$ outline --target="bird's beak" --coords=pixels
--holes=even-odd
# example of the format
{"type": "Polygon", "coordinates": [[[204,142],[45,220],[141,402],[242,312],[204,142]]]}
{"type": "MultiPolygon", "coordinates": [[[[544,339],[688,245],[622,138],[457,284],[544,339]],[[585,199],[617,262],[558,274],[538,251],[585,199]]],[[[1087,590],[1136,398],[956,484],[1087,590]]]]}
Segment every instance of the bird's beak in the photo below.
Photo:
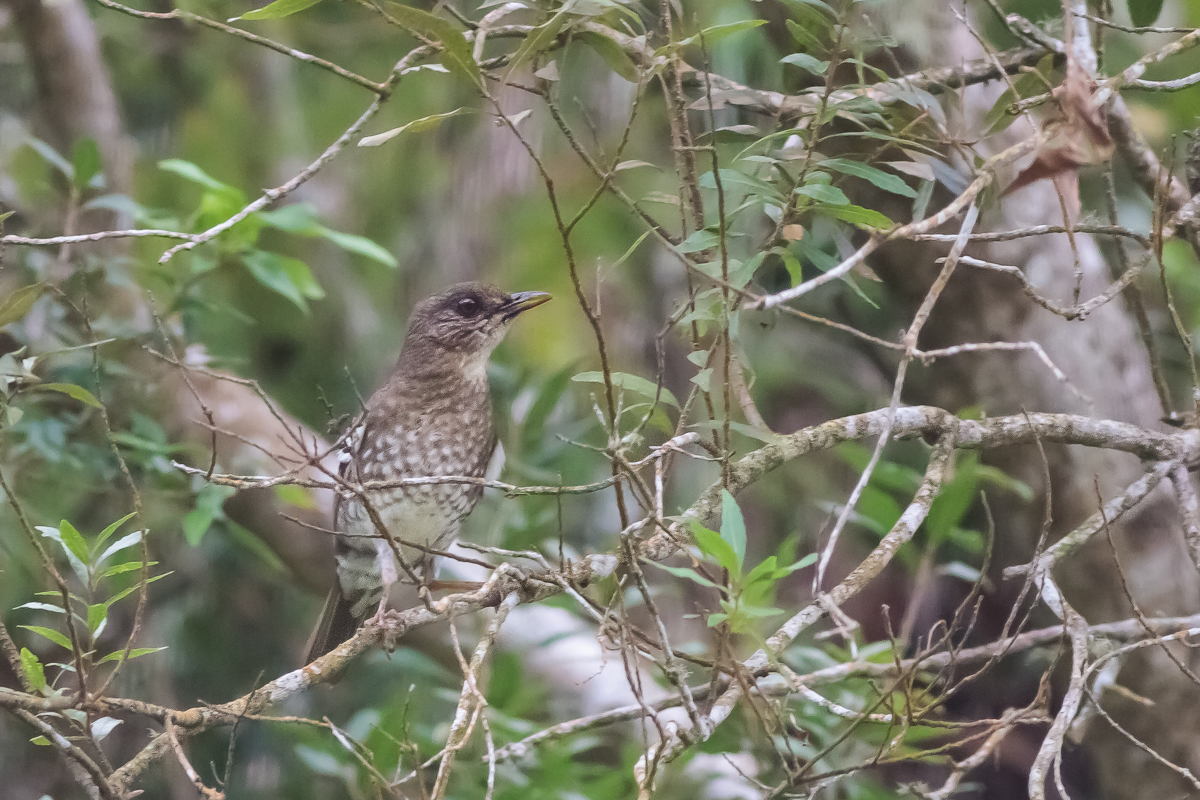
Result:
{"type": "Polygon", "coordinates": [[[551,294],[544,292],[533,291],[513,293],[510,297],[509,302],[504,305],[501,310],[506,319],[510,319],[527,310],[543,304],[551,299],[551,294]]]}

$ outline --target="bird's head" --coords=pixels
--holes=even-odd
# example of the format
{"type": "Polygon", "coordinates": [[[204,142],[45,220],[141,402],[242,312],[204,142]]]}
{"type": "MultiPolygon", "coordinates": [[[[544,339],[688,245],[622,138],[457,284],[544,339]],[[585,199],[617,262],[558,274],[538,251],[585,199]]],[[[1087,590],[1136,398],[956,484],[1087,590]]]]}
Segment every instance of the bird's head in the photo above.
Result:
{"type": "Polygon", "coordinates": [[[546,292],[520,292],[511,294],[489,284],[473,282],[454,285],[445,291],[421,301],[415,306],[409,322],[402,359],[415,355],[415,351],[430,353],[439,351],[444,355],[457,356],[470,364],[482,366],[496,346],[500,343],[513,319],[522,312],[548,301],[552,297],[546,292]]]}

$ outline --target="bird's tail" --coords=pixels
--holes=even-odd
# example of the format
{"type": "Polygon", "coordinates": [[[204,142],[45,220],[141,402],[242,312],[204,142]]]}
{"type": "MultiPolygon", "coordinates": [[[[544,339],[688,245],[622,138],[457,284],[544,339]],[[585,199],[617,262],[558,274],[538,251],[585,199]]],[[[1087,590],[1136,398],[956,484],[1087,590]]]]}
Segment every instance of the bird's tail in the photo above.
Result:
{"type": "Polygon", "coordinates": [[[306,646],[305,665],[326,654],[353,636],[361,622],[351,614],[351,602],[344,597],[339,586],[335,584],[328,595],[321,617],[306,646]]]}

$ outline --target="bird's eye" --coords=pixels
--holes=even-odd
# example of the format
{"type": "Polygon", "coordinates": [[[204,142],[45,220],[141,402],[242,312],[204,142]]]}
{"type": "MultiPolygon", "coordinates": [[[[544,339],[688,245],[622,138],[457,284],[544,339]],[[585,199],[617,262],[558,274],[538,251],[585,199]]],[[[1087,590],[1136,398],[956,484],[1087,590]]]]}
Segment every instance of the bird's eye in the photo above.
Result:
{"type": "Polygon", "coordinates": [[[458,314],[463,317],[473,317],[480,311],[480,303],[474,298],[467,297],[459,300],[456,305],[456,309],[458,314]]]}

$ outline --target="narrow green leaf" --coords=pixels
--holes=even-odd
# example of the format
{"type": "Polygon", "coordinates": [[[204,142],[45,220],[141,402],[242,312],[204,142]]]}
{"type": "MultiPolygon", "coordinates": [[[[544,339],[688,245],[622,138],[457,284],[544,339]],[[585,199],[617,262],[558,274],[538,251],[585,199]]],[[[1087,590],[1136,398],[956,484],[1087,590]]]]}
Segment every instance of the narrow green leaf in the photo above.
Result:
{"type": "Polygon", "coordinates": [[[81,534],[73,526],[70,522],[64,519],[60,523],[59,529],[60,537],[60,542],[66,547],[82,562],[87,563],[90,557],[89,549],[81,534]]]}
{"type": "Polygon", "coordinates": [[[302,202],[287,205],[267,211],[258,212],[256,216],[265,224],[271,227],[291,233],[309,236],[315,236],[319,235],[316,210],[311,204],[302,202]]]}
{"type": "Polygon", "coordinates": [[[690,568],[667,566],[654,561],[644,562],[650,564],[674,576],[685,579],[706,587],[718,589],[724,588],[690,568]]]}
{"type": "Polygon", "coordinates": [[[210,176],[195,164],[181,159],[166,159],[158,163],[158,167],[164,171],[171,172],[200,185],[215,192],[228,195],[235,194],[244,198],[243,192],[235,187],[221,182],[210,176]]]}
{"type": "Polygon", "coordinates": [[[27,649],[23,647],[20,652],[20,661],[26,676],[34,691],[40,692],[44,692],[47,686],[43,667],[36,655],[27,649]]]}
{"type": "Polygon", "coordinates": [[[398,260],[386,249],[367,237],[341,232],[318,226],[321,236],[344,250],[363,256],[395,270],[398,266],[398,260]]]}
{"type": "Polygon", "coordinates": [[[102,407],[100,403],[91,392],[80,386],[72,384],[62,383],[45,383],[36,385],[30,388],[36,391],[51,391],[65,394],[92,407],[98,408],[102,407]]]}
{"type": "Polygon", "coordinates": [[[93,636],[97,635],[101,626],[106,621],[108,609],[108,603],[89,604],[87,615],[87,625],[93,636]]]}
{"type": "Polygon", "coordinates": [[[753,618],[760,618],[778,615],[785,613],[782,609],[771,607],[761,607],[750,605],[743,605],[738,609],[740,614],[753,618]]]}
{"type": "MultiPolygon", "coordinates": [[[[656,394],[656,384],[642,377],[622,372],[615,372],[611,374],[612,385],[620,389],[653,399],[656,394]]],[[[599,372],[583,372],[572,377],[572,381],[587,383],[604,384],[603,373],[599,372]]],[[[679,409],[679,404],[673,394],[663,386],[659,396],[661,401],[679,409]]]]}
{"type": "Polygon", "coordinates": [[[590,31],[585,31],[578,34],[578,38],[598,54],[615,73],[630,83],[637,83],[639,79],[639,73],[638,68],[625,51],[617,42],[606,36],[590,31]]]}
{"type": "Polygon", "coordinates": [[[276,19],[289,16],[319,3],[322,0],[275,0],[264,7],[247,12],[238,17],[231,18],[227,22],[233,22],[239,20],[251,20],[276,19]]]}
{"type": "Polygon", "coordinates": [[[109,525],[97,536],[92,545],[93,552],[103,546],[104,544],[118,528],[134,516],[135,512],[131,512],[125,516],[109,525]]]}
{"type": "Polygon", "coordinates": [[[360,147],[373,147],[378,146],[407,131],[414,133],[435,129],[445,120],[453,117],[472,112],[474,110],[464,107],[447,112],[435,114],[420,118],[382,133],[364,137],[356,145],[360,147]]]}
{"type": "Polygon", "coordinates": [[[126,535],[115,542],[102,553],[93,564],[97,567],[114,554],[119,551],[130,547],[141,542],[142,538],[142,531],[139,530],[126,535]]]}
{"type": "Polygon", "coordinates": [[[695,231],[691,234],[675,248],[681,253],[693,253],[711,249],[719,245],[719,237],[717,233],[708,229],[703,229],[695,231]]]}
{"type": "Polygon", "coordinates": [[[712,26],[703,30],[699,33],[666,46],[663,50],[677,49],[700,43],[702,39],[705,48],[710,47],[714,43],[729,36],[765,25],[767,21],[758,19],[744,20],[712,26]]]}
{"type": "Polygon", "coordinates": [[[76,188],[81,193],[89,188],[98,188],[91,185],[94,179],[99,177],[102,165],[100,152],[96,141],[88,136],[77,141],[72,152],[73,169],[73,181],[76,188]]]}
{"type": "Polygon", "coordinates": [[[516,69],[533,59],[536,54],[548,49],[555,40],[572,21],[572,15],[568,13],[568,8],[574,4],[569,1],[545,22],[537,26],[524,40],[510,59],[505,78],[506,83],[516,69]]]}
{"type": "Polygon", "coordinates": [[[808,197],[819,202],[832,206],[847,206],[850,202],[847,196],[838,188],[822,183],[813,183],[795,188],[795,194],[808,197]]]}
{"type": "Polygon", "coordinates": [[[74,167],[49,144],[39,139],[31,138],[26,143],[49,164],[70,180],[73,180],[74,167]]]}
{"type": "Polygon", "coordinates": [[[740,576],[740,563],[737,555],[728,541],[719,534],[701,525],[693,520],[691,524],[691,531],[701,551],[735,576],[740,576]]]}
{"type": "MultiPolygon", "coordinates": [[[[128,596],[134,592],[140,590],[141,584],[137,583],[119,592],[105,601],[106,605],[111,607],[112,605],[128,596]]],[[[155,582],[168,576],[172,572],[168,572],[150,577],[145,583],[148,584],[155,582]]]]}
{"type": "Polygon", "coordinates": [[[740,574],[744,562],[746,546],[746,530],[744,520],[737,502],[728,490],[722,489],[721,537],[729,543],[736,556],[737,573],[740,574]]]}
{"type": "Polygon", "coordinates": [[[21,409],[14,406],[10,406],[6,408],[6,417],[8,426],[15,426],[20,420],[23,417],[24,413],[21,409]]]}
{"type": "Polygon", "coordinates": [[[754,567],[744,578],[743,585],[748,587],[752,584],[760,580],[769,579],[773,579],[776,569],[776,565],[777,561],[775,556],[770,556],[754,567]]]}
{"type": "MultiPolygon", "coordinates": [[[[101,573],[101,577],[110,577],[115,575],[133,571],[140,570],[142,563],[141,561],[133,561],[112,566],[106,569],[101,573]]],[[[146,563],[148,567],[156,566],[158,561],[150,561],[146,563]]]]}
{"type": "Polygon", "coordinates": [[[821,211],[837,219],[862,227],[872,228],[880,230],[887,230],[894,226],[894,222],[880,212],[855,205],[838,206],[822,205],[821,211]]]}
{"type": "MultiPolygon", "coordinates": [[[[167,649],[165,646],[163,647],[133,648],[129,654],[128,659],[131,659],[158,652],[167,649]]],[[[124,650],[105,655],[95,663],[100,664],[118,660],[124,655],[124,650]]]]}
{"type": "Polygon", "coordinates": [[[65,635],[55,630],[40,626],[21,625],[20,627],[42,636],[59,645],[68,650],[72,650],[70,642],[65,635]]]}
{"type": "Polygon", "coordinates": [[[387,13],[405,28],[424,37],[439,42],[443,48],[443,62],[446,67],[466,78],[478,87],[482,87],[482,76],[478,65],[474,60],[471,46],[460,31],[448,21],[427,12],[393,2],[384,2],[384,7],[387,13]]]}
{"type": "Polygon", "coordinates": [[[821,162],[820,166],[861,178],[886,191],[906,197],[916,198],[916,191],[910,187],[899,177],[883,171],[875,167],[845,158],[830,158],[821,162]]]}
{"type": "Polygon", "coordinates": [[[775,578],[778,579],[794,572],[812,565],[817,561],[818,555],[815,553],[810,553],[797,561],[785,567],[778,569],[775,574],[775,578]]]}
{"type": "MultiPolygon", "coordinates": [[[[36,602],[28,602],[16,607],[17,608],[27,608],[33,610],[41,610],[61,614],[65,613],[64,609],[60,606],[46,603],[36,602]]],[[[56,591],[54,594],[58,594],[56,591]]]]}
{"type": "Polygon", "coordinates": [[[781,63],[793,65],[819,76],[824,74],[828,68],[830,63],[829,61],[820,60],[806,53],[792,53],[780,59],[781,63]]]}
{"type": "Polygon", "coordinates": [[[715,627],[726,621],[728,619],[729,615],[725,613],[710,613],[707,618],[707,627],[715,627]]]}
{"type": "Polygon", "coordinates": [[[45,284],[37,283],[14,290],[0,305],[0,328],[21,319],[29,312],[36,300],[40,298],[45,289],[45,284]]]}

